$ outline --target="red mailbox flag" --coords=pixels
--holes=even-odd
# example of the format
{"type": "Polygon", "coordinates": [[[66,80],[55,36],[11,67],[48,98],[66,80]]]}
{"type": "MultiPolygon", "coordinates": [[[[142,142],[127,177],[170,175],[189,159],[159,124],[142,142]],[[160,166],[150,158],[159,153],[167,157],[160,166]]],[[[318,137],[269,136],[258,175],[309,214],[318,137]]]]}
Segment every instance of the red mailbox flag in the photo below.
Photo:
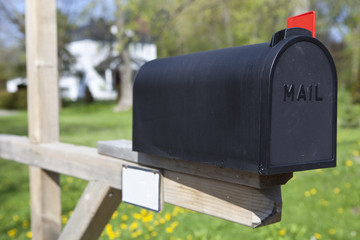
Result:
{"type": "Polygon", "coordinates": [[[312,32],[312,35],[315,39],[316,29],[316,13],[315,11],[312,11],[299,15],[287,18],[287,28],[293,28],[298,27],[306,29],[312,32]]]}

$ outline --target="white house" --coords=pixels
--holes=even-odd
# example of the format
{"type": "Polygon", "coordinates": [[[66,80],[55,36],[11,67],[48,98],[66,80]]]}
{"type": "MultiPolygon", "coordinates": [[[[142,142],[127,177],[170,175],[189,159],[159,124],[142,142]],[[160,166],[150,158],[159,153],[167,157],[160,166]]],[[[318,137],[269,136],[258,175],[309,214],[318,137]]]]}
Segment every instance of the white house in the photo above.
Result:
{"type": "MultiPolygon", "coordinates": [[[[76,57],[77,61],[74,67],[74,74],[61,76],[59,83],[61,90],[62,97],[70,99],[74,101],[80,98],[84,97],[86,85],[88,87],[92,95],[95,100],[111,100],[116,99],[117,95],[116,87],[118,87],[117,81],[119,81],[118,67],[121,62],[119,54],[115,51],[116,47],[111,48],[111,47],[100,42],[89,39],[82,40],[71,42],[68,47],[71,54],[76,57]],[[80,72],[82,75],[75,74],[80,72]]],[[[146,62],[155,59],[157,56],[156,45],[152,43],[130,43],[129,50],[131,61],[131,67],[133,72],[137,72],[142,65],[146,62]]]]}
{"type": "MultiPolygon", "coordinates": [[[[67,46],[68,50],[76,59],[76,64],[72,65],[70,73],[59,76],[59,86],[61,90],[61,97],[65,99],[75,101],[84,97],[87,86],[95,100],[113,100],[117,98],[117,90],[120,80],[119,67],[121,60],[117,51],[116,43],[114,40],[105,42],[100,40],[96,37],[92,37],[92,31],[89,35],[89,30],[93,30],[90,25],[80,29],[75,36],[73,41],[67,46]],[[87,34],[81,34],[86,31],[87,34]]],[[[150,42],[129,43],[129,51],[131,62],[131,68],[135,74],[145,62],[155,59],[157,56],[157,49],[155,44],[150,42]]],[[[7,91],[16,93],[18,84],[26,84],[26,79],[17,78],[7,81],[7,91]]],[[[99,34],[99,32],[94,31],[94,34],[99,34]]]]}

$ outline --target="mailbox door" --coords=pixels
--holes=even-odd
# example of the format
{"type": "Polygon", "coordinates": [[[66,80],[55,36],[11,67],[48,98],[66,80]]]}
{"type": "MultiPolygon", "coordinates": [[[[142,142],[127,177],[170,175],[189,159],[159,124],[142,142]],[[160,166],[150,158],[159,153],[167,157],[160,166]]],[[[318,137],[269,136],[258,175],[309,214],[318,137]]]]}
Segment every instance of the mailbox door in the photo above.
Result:
{"type": "Polygon", "coordinates": [[[284,172],[296,171],[322,167],[331,167],[336,165],[336,121],[337,79],[335,67],[332,59],[328,51],[318,40],[308,37],[302,38],[294,39],[282,48],[276,59],[272,69],[271,109],[269,141],[269,156],[268,167],[270,174],[284,172]]]}

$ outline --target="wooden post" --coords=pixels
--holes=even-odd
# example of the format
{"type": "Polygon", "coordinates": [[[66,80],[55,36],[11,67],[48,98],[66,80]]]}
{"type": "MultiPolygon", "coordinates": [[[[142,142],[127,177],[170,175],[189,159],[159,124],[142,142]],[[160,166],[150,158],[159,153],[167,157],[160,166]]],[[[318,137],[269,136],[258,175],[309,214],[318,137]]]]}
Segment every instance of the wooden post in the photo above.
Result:
{"type": "MultiPolygon", "coordinates": [[[[27,68],[28,92],[28,129],[30,142],[34,144],[38,143],[53,142],[58,142],[59,138],[58,99],[57,47],[56,0],[26,0],[26,46],[27,68]]],[[[57,239],[61,230],[61,203],[59,178],[59,174],[41,169],[36,167],[30,167],[31,223],[33,239],[57,239]]]]}
{"type": "Polygon", "coordinates": [[[53,172],[47,171],[37,167],[30,167],[30,185],[31,207],[31,224],[33,239],[57,239],[60,233],[61,229],[61,208],[60,195],[59,174],[53,172]]]}

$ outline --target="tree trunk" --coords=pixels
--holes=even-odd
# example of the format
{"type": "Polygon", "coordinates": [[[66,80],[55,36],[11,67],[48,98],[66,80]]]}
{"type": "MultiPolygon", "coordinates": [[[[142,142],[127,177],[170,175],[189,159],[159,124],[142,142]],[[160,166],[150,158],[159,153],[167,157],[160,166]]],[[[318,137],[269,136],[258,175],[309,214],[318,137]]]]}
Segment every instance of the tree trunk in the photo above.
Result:
{"type": "Polygon", "coordinates": [[[355,29],[353,31],[353,35],[351,39],[352,51],[352,60],[351,69],[352,83],[355,83],[359,78],[359,50],[360,46],[358,38],[360,30],[360,25],[357,25],[355,29]]]}
{"type": "Polygon", "coordinates": [[[351,83],[350,81],[352,98],[355,103],[359,103],[360,101],[360,81],[359,70],[359,66],[360,58],[359,60],[360,46],[359,36],[360,30],[360,26],[359,24],[355,26],[352,33],[349,39],[350,39],[349,44],[351,48],[351,83]]]}
{"type": "Polygon", "coordinates": [[[226,47],[232,47],[234,46],[232,30],[231,29],[231,19],[230,12],[229,8],[228,3],[227,1],[220,1],[222,2],[223,12],[223,22],[225,31],[226,39],[226,43],[227,43],[226,47]]]}
{"type": "Polygon", "coordinates": [[[297,15],[301,15],[299,14],[305,13],[309,11],[310,11],[310,4],[309,0],[296,0],[295,3],[294,16],[297,15]]]}
{"type": "Polygon", "coordinates": [[[131,109],[132,105],[133,92],[132,85],[133,87],[132,77],[131,62],[130,58],[129,49],[128,47],[125,47],[120,55],[121,59],[121,63],[119,69],[121,77],[120,91],[120,95],[119,100],[117,105],[114,109],[115,112],[128,110],[131,109]]]}

